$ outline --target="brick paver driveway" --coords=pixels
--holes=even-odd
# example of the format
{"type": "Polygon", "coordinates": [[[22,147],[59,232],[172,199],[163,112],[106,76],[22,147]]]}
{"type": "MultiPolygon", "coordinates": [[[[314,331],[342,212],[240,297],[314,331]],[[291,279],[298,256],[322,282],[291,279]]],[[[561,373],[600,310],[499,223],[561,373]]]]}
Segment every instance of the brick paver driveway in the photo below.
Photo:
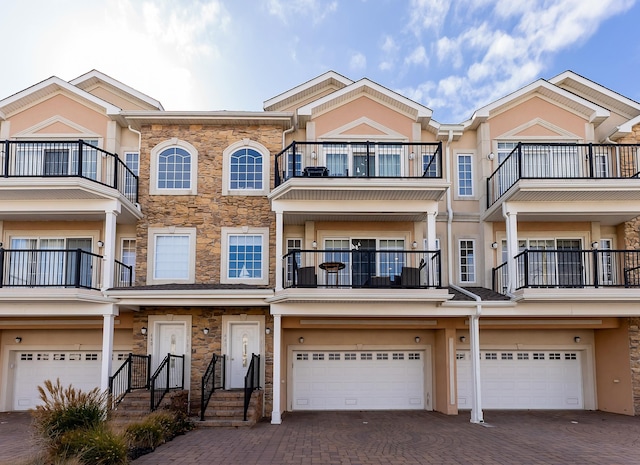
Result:
{"type": "MultiPolygon", "coordinates": [[[[453,417],[430,412],[324,412],[290,413],[285,416],[282,425],[276,426],[263,422],[251,428],[224,428],[196,429],[160,447],[154,452],[136,460],[132,465],[293,465],[422,465],[427,464],[450,465],[515,465],[519,464],[640,465],[640,418],[596,412],[485,412],[486,426],[470,424],[468,412],[453,417]]],[[[18,464],[35,451],[30,432],[30,416],[25,413],[1,413],[0,418],[0,464],[18,464]]]]}
{"type": "Polygon", "coordinates": [[[485,414],[486,426],[470,424],[468,412],[453,416],[422,412],[316,412],[287,414],[279,426],[261,423],[250,429],[200,429],[180,437],[135,461],[134,465],[236,464],[241,465],[265,464],[282,465],[399,465],[416,464],[461,465],[570,464],[625,465],[640,464],[640,418],[594,412],[490,412],[485,414]]]}

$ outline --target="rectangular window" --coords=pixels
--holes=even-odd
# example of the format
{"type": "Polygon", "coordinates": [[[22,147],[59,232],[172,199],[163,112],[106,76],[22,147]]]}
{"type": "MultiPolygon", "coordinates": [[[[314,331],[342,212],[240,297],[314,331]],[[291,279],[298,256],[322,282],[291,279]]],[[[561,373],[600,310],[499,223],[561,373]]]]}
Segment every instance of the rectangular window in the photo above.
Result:
{"type": "Polygon", "coordinates": [[[298,268],[302,266],[300,253],[292,253],[292,251],[298,250],[302,249],[302,238],[288,238],[287,241],[286,251],[287,255],[286,272],[286,280],[289,284],[293,281],[294,269],[294,262],[298,268]]]}
{"type": "MultiPolygon", "coordinates": [[[[139,152],[124,152],[124,160],[125,164],[131,171],[135,176],[139,176],[139,152]]],[[[127,173],[125,175],[125,194],[128,196],[135,196],[137,188],[137,184],[134,178],[127,173]]]]}
{"type": "Polygon", "coordinates": [[[156,235],[155,249],[154,274],[154,279],[160,279],[164,280],[173,279],[188,279],[189,275],[189,250],[190,246],[189,242],[190,238],[189,235],[181,235],[176,234],[172,235],[156,235]]]}
{"type": "Polygon", "coordinates": [[[473,180],[472,159],[472,155],[468,154],[461,154],[457,156],[458,176],[458,196],[464,197],[473,196],[473,180]]]}
{"type": "Polygon", "coordinates": [[[302,153],[297,153],[288,153],[285,155],[286,171],[286,179],[296,176],[302,176],[302,153]]]}
{"type": "Polygon", "coordinates": [[[459,251],[460,281],[466,283],[471,282],[475,282],[475,265],[474,242],[473,240],[461,240],[459,243],[459,251]]]}
{"type": "Polygon", "coordinates": [[[229,246],[228,249],[229,260],[228,265],[228,277],[232,279],[237,278],[262,278],[262,235],[230,235],[228,241],[229,246]]]}
{"type": "MultiPolygon", "coordinates": [[[[132,275],[131,276],[131,283],[135,282],[135,272],[136,250],[136,239],[122,239],[121,252],[121,261],[124,265],[131,266],[132,275]]],[[[122,269],[120,278],[122,282],[126,282],[128,279],[128,272],[126,269],[122,269]]]]}
{"type": "Polygon", "coordinates": [[[269,284],[268,238],[269,234],[268,228],[254,228],[244,227],[228,228],[222,227],[222,248],[224,252],[221,257],[221,283],[269,284]]]}

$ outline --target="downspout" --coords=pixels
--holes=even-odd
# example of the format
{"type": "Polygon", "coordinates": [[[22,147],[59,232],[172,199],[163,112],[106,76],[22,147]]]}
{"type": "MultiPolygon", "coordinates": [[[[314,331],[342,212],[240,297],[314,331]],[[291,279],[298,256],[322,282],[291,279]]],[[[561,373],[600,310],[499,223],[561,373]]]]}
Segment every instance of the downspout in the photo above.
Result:
{"type": "MultiPolygon", "coordinates": [[[[451,187],[448,188],[446,197],[447,219],[447,266],[448,285],[452,288],[474,299],[475,301],[475,314],[469,317],[472,375],[473,383],[472,381],[473,398],[470,422],[475,423],[484,423],[483,414],[481,406],[480,377],[479,363],[480,359],[479,354],[479,319],[482,312],[482,301],[479,296],[454,284],[453,283],[453,249],[452,226],[453,216],[451,187]]],[[[453,131],[450,128],[445,148],[445,152],[447,173],[447,182],[451,186],[452,158],[450,155],[450,147],[453,137],[453,131]]]]}

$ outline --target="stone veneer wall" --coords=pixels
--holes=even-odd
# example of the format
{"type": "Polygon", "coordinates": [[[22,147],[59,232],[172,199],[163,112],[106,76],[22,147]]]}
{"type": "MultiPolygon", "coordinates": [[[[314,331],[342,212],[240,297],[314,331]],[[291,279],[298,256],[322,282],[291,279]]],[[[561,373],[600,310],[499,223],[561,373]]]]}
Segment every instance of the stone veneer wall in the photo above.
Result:
{"type": "MultiPolygon", "coordinates": [[[[262,308],[224,307],[191,307],[187,308],[165,307],[146,307],[135,313],[133,329],[133,352],[139,354],[147,354],[147,339],[141,335],[140,329],[144,326],[148,326],[148,315],[170,314],[179,315],[192,315],[191,348],[191,367],[190,410],[192,415],[199,414],[201,395],[201,379],[214,354],[222,354],[222,315],[265,315],[265,326],[273,329],[273,319],[267,307],[262,308]],[[204,335],[202,329],[206,327],[210,329],[209,335],[204,335]]],[[[265,379],[260,381],[264,392],[265,415],[270,416],[272,409],[273,383],[273,334],[265,334],[265,352],[261,358],[261,362],[264,366],[265,379]]]]}
{"type": "MultiPolygon", "coordinates": [[[[282,128],[271,125],[236,126],[228,125],[154,125],[143,125],[140,158],[140,179],[139,200],[144,216],[137,225],[136,285],[146,285],[147,265],[148,228],[179,227],[196,227],[196,283],[220,283],[221,227],[268,227],[270,232],[269,242],[270,258],[270,285],[274,286],[275,266],[275,216],[271,211],[270,204],[266,196],[222,196],[222,183],[223,151],[232,144],[247,138],[265,146],[271,154],[270,159],[264,161],[274,167],[274,155],[281,150],[282,138],[282,128]],[[198,149],[198,176],[197,195],[149,195],[150,169],[150,151],[158,144],[173,138],[184,140],[198,149]]],[[[273,186],[273,168],[271,168],[271,186],[273,186]]]]}
{"type": "MultiPolygon", "coordinates": [[[[640,318],[628,318],[629,330],[629,343],[631,363],[631,370],[635,415],[640,415],[640,318]]],[[[624,248],[630,250],[640,250],[640,216],[631,221],[625,223],[624,228],[625,243],[624,248]]],[[[634,126],[630,135],[617,141],[622,144],[635,144],[640,143],[640,125],[634,126]]]]}

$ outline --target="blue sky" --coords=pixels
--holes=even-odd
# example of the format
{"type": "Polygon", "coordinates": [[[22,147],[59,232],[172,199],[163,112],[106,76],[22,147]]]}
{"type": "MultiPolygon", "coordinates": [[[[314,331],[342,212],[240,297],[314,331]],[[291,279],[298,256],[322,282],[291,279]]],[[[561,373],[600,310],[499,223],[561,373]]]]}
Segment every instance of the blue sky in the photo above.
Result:
{"type": "Polygon", "coordinates": [[[69,80],[95,68],[161,101],[167,110],[261,110],[264,101],[331,69],[355,81],[363,76],[432,108],[434,119],[442,123],[457,123],[468,119],[474,110],[541,77],[549,79],[567,68],[639,102],[640,41],[636,40],[640,16],[640,0],[197,0],[22,0],[0,5],[0,29],[11,45],[3,49],[3,71],[0,75],[0,99],[53,75],[69,80]]]}

